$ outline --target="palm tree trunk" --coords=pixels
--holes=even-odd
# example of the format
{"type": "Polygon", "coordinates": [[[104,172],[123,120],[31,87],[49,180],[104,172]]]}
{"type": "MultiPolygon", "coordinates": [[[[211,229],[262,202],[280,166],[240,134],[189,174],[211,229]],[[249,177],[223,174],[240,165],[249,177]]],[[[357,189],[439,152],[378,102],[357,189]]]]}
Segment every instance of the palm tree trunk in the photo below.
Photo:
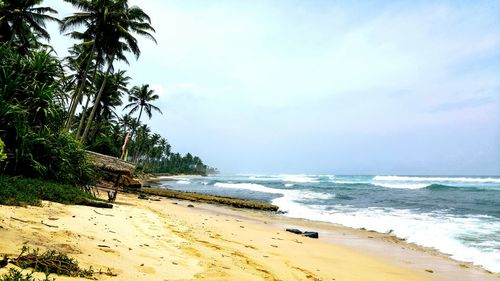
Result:
{"type": "Polygon", "coordinates": [[[83,134],[80,140],[80,143],[84,144],[86,140],[88,134],[94,117],[97,109],[97,104],[99,104],[101,98],[104,91],[105,86],[107,82],[107,79],[112,67],[114,59],[114,54],[108,62],[108,66],[107,70],[105,74],[104,80],[101,85],[100,89],[96,98],[94,102],[94,105],[90,115],[87,121],[87,123],[83,134]]]}
{"type": "Polygon", "coordinates": [[[80,137],[85,119],[87,110],[88,110],[88,106],[92,97],[90,94],[88,96],[87,94],[87,99],[85,105],[82,109],[81,115],[80,118],[79,125],[77,130],[76,137],[78,139],[80,137]]]}
{"type": "Polygon", "coordinates": [[[90,55],[89,56],[83,75],[83,79],[80,87],[77,91],[73,97],[70,110],[65,128],[68,132],[71,126],[71,122],[76,110],[78,102],[82,97],[83,90],[85,86],[87,78],[88,71],[91,64],[91,62],[95,52],[95,40],[94,40],[90,55]]]}
{"type": "MultiPolygon", "coordinates": [[[[140,121],[143,110],[143,106],[141,106],[139,115],[137,119],[137,123],[139,127],[140,124],[140,121]]],[[[136,128],[133,128],[131,135],[131,139],[132,138],[135,132],[136,128]]]]}
{"type": "MultiPolygon", "coordinates": [[[[141,106],[139,115],[137,119],[137,124],[139,125],[140,120],[143,110],[143,106],[141,106]]],[[[137,159],[139,154],[139,150],[138,148],[135,154],[134,153],[133,161],[135,162],[137,159]]],[[[136,128],[135,127],[132,131],[130,138],[132,139],[133,135],[134,135],[135,131],[136,128]]],[[[139,148],[139,147],[140,146],[136,147],[139,148]]]]}
{"type": "MultiPolygon", "coordinates": [[[[79,125],[77,130],[76,137],[78,139],[80,137],[85,119],[88,108],[89,103],[91,98],[91,95],[89,94],[84,107],[83,107],[80,119],[79,125]]],[[[92,80],[94,83],[97,75],[97,70],[98,66],[97,63],[96,63],[92,80]]]]}

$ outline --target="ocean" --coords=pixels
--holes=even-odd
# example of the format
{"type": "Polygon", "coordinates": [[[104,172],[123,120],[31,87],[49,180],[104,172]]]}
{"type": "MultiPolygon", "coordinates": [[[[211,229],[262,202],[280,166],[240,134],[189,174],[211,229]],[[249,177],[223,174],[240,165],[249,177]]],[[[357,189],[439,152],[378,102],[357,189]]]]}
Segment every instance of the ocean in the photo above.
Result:
{"type": "Polygon", "coordinates": [[[348,176],[326,175],[217,175],[219,176],[179,178],[179,180],[161,182],[162,185],[178,190],[233,197],[272,203],[278,206],[285,216],[334,223],[354,228],[362,228],[383,233],[390,233],[411,243],[433,248],[460,261],[471,262],[493,272],[500,272],[500,177],[444,176],[348,176]]]}

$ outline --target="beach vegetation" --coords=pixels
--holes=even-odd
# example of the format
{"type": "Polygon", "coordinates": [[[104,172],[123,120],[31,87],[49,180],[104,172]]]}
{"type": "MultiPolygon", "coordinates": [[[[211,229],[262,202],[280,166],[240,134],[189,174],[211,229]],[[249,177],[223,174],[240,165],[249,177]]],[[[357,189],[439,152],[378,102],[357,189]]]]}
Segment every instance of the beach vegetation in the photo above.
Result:
{"type": "Polygon", "coordinates": [[[5,152],[5,145],[1,138],[0,139],[0,163],[7,158],[7,156],[5,152]]]}
{"type": "MultiPolygon", "coordinates": [[[[82,40],[81,44],[90,44],[92,47],[87,59],[93,59],[96,52],[96,64],[106,67],[102,81],[98,87],[98,91],[94,95],[94,104],[99,104],[104,92],[108,77],[114,69],[113,64],[117,59],[129,63],[124,52],[132,52],[137,58],[141,55],[137,40],[133,34],[137,34],[157,42],[151,33],[155,31],[151,25],[151,19],[143,10],[136,6],[129,7],[127,0],[102,1],[72,0],[67,0],[82,12],[63,18],[63,23],[60,28],[62,32],[75,29],[81,26],[87,27],[83,32],[74,31],[70,33],[72,38],[82,40]]],[[[96,114],[97,107],[94,105],[87,120],[85,128],[80,138],[80,142],[85,143],[96,114]]],[[[77,92],[73,99],[77,100],[82,93],[77,92]]],[[[89,72],[85,71],[85,76],[89,72]]]]}
{"type": "Polygon", "coordinates": [[[144,113],[149,117],[156,111],[162,113],[155,103],[159,98],[148,85],[129,87],[131,78],[125,70],[114,69],[115,61],[129,62],[127,52],[139,59],[140,49],[136,36],[146,37],[156,43],[150,17],[138,6],[129,6],[128,0],[68,0],[78,11],[61,20],[55,17],[57,11],[50,7],[42,5],[43,0],[2,0],[0,4],[0,147],[1,201],[35,203],[42,199],[73,203],[78,200],[77,189],[68,189],[68,194],[49,191],[45,194],[22,186],[31,186],[27,181],[41,179],[37,184],[47,186],[48,190],[58,190],[55,185],[60,184],[66,188],[70,186],[83,186],[96,181],[96,172],[88,158],[86,149],[135,162],[141,171],[156,173],[191,173],[206,174],[209,169],[197,156],[174,154],[167,139],[152,131],[141,119],[144,113]],[[60,30],[76,41],[66,58],[60,59],[48,43],[50,36],[46,28],[46,22],[60,23],[60,30]],[[120,116],[119,110],[125,99],[129,100],[128,108],[137,116],[127,114],[120,116]],[[129,131],[129,142],[125,150],[121,149],[129,131]],[[41,196],[32,196],[22,190],[29,190],[41,196]],[[68,200],[69,193],[77,197],[68,200]],[[21,189],[17,194],[12,186],[21,189]],[[5,197],[8,192],[11,196],[5,197]]]}
{"type": "Polygon", "coordinates": [[[9,268],[9,272],[8,273],[1,276],[0,277],[0,281],[53,281],[56,279],[50,278],[49,279],[49,275],[46,275],[44,279],[35,279],[34,274],[33,272],[29,273],[23,273],[17,269],[15,268],[9,268]]]}
{"type": "Polygon", "coordinates": [[[66,204],[82,204],[93,198],[90,194],[85,192],[80,188],[73,185],[59,183],[40,179],[28,178],[20,176],[13,177],[11,176],[0,175],[0,204],[5,205],[10,205],[21,206],[28,205],[41,206],[42,200],[51,201],[66,204]]]}
{"type": "Polygon", "coordinates": [[[77,184],[84,184],[92,180],[93,171],[91,165],[86,161],[84,148],[65,132],[61,130],[64,118],[64,102],[65,94],[62,90],[64,79],[62,68],[58,60],[46,49],[35,50],[26,55],[21,55],[7,43],[0,45],[0,82],[3,86],[0,91],[0,136],[5,143],[4,150],[7,156],[1,170],[6,174],[45,178],[64,183],[77,184]]]}
{"type": "Polygon", "coordinates": [[[38,249],[32,249],[24,245],[21,249],[21,253],[15,258],[9,259],[9,262],[22,269],[32,269],[31,273],[24,274],[16,268],[10,268],[9,273],[2,276],[0,276],[0,281],[8,281],[12,280],[19,281],[33,281],[38,280],[33,277],[33,272],[41,272],[45,274],[45,280],[56,280],[48,277],[52,274],[60,276],[77,277],[91,279],[95,279],[96,274],[111,276],[116,276],[109,267],[106,271],[98,270],[98,271],[91,267],[87,268],[80,267],[77,260],[68,256],[67,254],[54,250],[49,250],[42,252],[38,249]]]}
{"type": "Polygon", "coordinates": [[[9,43],[18,52],[22,54],[27,54],[29,50],[38,47],[47,46],[40,41],[44,39],[49,40],[50,36],[46,29],[45,22],[60,22],[53,15],[57,14],[57,11],[48,6],[42,7],[38,6],[43,0],[2,0],[0,3],[0,43],[9,43]]]}

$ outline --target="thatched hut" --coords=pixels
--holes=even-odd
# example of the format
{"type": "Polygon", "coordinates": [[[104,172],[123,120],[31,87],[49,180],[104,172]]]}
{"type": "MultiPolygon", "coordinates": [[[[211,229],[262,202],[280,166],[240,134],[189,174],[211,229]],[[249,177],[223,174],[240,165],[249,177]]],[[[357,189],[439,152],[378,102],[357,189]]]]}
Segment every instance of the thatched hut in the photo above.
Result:
{"type": "Polygon", "coordinates": [[[98,169],[104,174],[106,180],[114,183],[115,186],[119,186],[137,188],[141,188],[141,183],[133,179],[132,176],[134,172],[136,167],[134,163],[126,161],[121,160],[118,158],[90,151],[87,151],[87,154],[90,160],[94,165],[98,169]]]}
{"type": "Polygon", "coordinates": [[[90,151],[87,151],[87,154],[95,167],[103,171],[119,174],[131,176],[135,170],[135,164],[133,163],[121,160],[118,158],[90,151]]]}

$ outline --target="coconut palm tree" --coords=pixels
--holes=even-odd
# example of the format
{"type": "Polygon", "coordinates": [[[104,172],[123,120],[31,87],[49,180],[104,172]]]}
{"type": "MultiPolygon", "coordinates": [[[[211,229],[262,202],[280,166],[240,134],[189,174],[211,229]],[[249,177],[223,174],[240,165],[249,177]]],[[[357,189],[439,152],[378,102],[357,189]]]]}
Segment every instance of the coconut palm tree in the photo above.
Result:
{"type": "MultiPolygon", "coordinates": [[[[151,39],[156,42],[153,36],[148,32],[155,32],[150,23],[150,18],[143,10],[135,6],[129,8],[127,0],[116,0],[110,5],[106,19],[104,34],[108,35],[104,39],[102,43],[103,52],[106,57],[108,66],[104,80],[96,97],[95,103],[99,103],[103,93],[107,80],[109,74],[113,67],[114,60],[117,59],[127,62],[124,52],[130,51],[138,58],[140,54],[140,50],[137,43],[137,39],[131,34],[133,33],[141,35],[151,39]]],[[[84,133],[81,138],[81,142],[84,143],[88,134],[92,122],[95,115],[95,106],[90,114],[84,133]]]]}
{"type": "MultiPolygon", "coordinates": [[[[98,65],[94,63],[94,59],[88,59],[91,49],[83,44],[76,44],[69,49],[69,56],[65,58],[65,67],[69,70],[66,81],[66,91],[72,93],[68,109],[68,116],[65,123],[65,129],[68,131],[72,124],[72,119],[78,104],[82,102],[82,96],[79,91],[84,89],[89,93],[92,88],[92,80],[90,80],[87,74],[88,68],[91,67],[95,70],[98,70],[98,65]]],[[[87,101],[86,106],[83,108],[81,116],[83,116],[88,106],[89,98],[87,101]]]]}
{"type": "Polygon", "coordinates": [[[60,22],[58,19],[48,14],[57,14],[57,11],[49,7],[34,7],[40,4],[43,0],[2,0],[0,3],[0,42],[9,42],[14,45],[16,45],[22,53],[26,53],[29,48],[40,44],[39,39],[44,39],[49,40],[50,36],[46,29],[46,21],[60,22]]]}
{"type": "Polygon", "coordinates": [[[139,110],[139,114],[137,118],[137,122],[139,124],[144,108],[147,115],[151,120],[152,116],[152,110],[158,111],[162,115],[162,111],[151,103],[151,102],[160,98],[157,94],[154,94],[154,90],[150,89],[148,83],[139,87],[135,85],[131,90],[129,96],[129,104],[125,106],[124,110],[125,109],[131,108],[129,114],[132,114],[138,110],[139,110]]]}
{"type": "MultiPolygon", "coordinates": [[[[122,96],[128,93],[127,85],[130,77],[126,75],[126,71],[121,70],[109,76],[108,82],[103,93],[103,97],[101,98],[100,102],[93,105],[98,107],[96,111],[97,120],[99,120],[92,129],[93,134],[92,132],[89,138],[90,140],[94,139],[96,133],[100,131],[101,127],[104,125],[109,125],[110,121],[118,117],[115,111],[115,107],[122,105],[122,96]]],[[[103,73],[99,73],[96,79],[96,83],[99,84],[104,78],[103,73]]]]}
{"type": "MultiPolygon", "coordinates": [[[[99,103],[101,98],[107,81],[107,77],[113,69],[113,62],[117,59],[127,62],[124,52],[131,51],[138,59],[140,52],[136,39],[132,34],[138,34],[156,42],[150,32],[154,32],[149,16],[141,9],[135,6],[129,7],[127,0],[64,0],[78,8],[81,12],[65,18],[61,27],[61,31],[74,30],[81,26],[87,27],[83,32],[74,31],[70,33],[71,37],[83,41],[83,44],[91,45],[92,48],[88,59],[92,59],[95,52],[96,54],[97,65],[107,64],[107,68],[104,80],[100,87],[95,99],[95,103],[99,103]]],[[[84,143],[95,115],[95,110],[91,111],[87,125],[81,139],[84,143]]],[[[82,94],[83,86],[74,97],[74,99],[80,99],[82,94]]],[[[70,109],[69,120],[74,114],[76,107],[70,109]]],[[[69,128],[70,122],[67,122],[67,128],[69,128]]],[[[84,73],[88,75],[88,68],[84,73]]]]}

